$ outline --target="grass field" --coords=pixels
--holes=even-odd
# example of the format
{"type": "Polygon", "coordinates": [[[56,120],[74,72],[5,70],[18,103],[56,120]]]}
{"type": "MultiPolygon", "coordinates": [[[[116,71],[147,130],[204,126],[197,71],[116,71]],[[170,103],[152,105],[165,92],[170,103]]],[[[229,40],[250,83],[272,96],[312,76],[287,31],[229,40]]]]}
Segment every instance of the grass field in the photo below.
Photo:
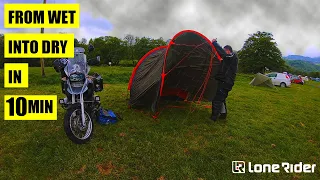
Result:
{"type": "Polygon", "coordinates": [[[228,119],[215,122],[209,120],[211,110],[199,106],[193,113],[188,109],[166,109],[160,114],[159,118],[155,120],[139,112],[127,108],[127,83],[131,74],[132,68],[120,67],[93,67],[91,72],[96,71],[102,75],[106,84],[104,91],[98,93],[102,100],[102,106],[120,113],[124,119],[115,124],[104,126],[95,123],[94,137],[88,145],[74,145],[66,136],[63,129],[63,122],[64,110],[58,106],[58,121],[3,121],[3,94],[34,94],[43,95],[57,94],[59,98],[63,97],[60,87],[58,74],[54,72],[54,68],[45,68],[46,78],[40,77],[40,68],[29,68],[29,89],[3,89],[3,70],[0,70],[0,127],[0,179],[158,179],[304,179],[320,179],[320,83],[308,82],[304,85],[294,85],[290,88],[278,88],[272,89],[261,87],[252,87],[248,84],[253,76],[239,74],[236,83],[227,100],[229,112],[228,119]],[[232,174],[231,165],[233,160],[241,160],[254,163],[279,163],[284,162],[317,164],[315,174],[288,174],[281,169],[280,174],[232,174]]]}

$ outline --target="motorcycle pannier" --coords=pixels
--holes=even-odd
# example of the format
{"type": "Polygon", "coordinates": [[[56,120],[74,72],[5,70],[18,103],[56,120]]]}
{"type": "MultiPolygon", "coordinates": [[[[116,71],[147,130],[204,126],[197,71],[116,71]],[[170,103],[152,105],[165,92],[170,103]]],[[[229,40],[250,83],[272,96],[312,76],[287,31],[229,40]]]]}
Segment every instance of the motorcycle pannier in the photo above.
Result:
{"type": "Polygon", "coordinates": [[[99,74],[94,80],[94,90],[95,92],[99,92],[103,90],[103,79],[99,74]]]}

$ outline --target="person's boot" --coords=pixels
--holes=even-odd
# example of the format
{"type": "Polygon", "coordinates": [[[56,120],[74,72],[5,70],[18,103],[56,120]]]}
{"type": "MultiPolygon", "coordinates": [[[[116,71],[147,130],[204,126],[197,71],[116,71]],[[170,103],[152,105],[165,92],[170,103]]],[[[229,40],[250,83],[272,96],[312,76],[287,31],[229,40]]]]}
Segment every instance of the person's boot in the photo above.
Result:
{"type": "Polygon", "coordinates": [[[219,119],[226,119],[227,115],[227,113],[220,113],[219,119]]]}
{"type": "Polygon", "coordinates": [[[216,121],[218,119],[219,115],[220,114],[215,114],[213,113],[210,118],[211,120],[216,121]]]}
{"type": "Polygon", "coordinates": [[[211,120],[216,121],[218,118],[220,114],[222,103],[217,101],[215,102],[213,102],[212,105],[212,114],[210,118],[211,120]]]}

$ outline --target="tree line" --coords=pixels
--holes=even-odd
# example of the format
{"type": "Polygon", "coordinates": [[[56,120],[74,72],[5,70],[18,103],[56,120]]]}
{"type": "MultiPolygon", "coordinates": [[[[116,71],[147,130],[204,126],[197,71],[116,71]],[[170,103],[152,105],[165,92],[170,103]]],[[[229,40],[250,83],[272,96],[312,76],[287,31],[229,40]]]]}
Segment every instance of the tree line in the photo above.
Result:
{"type": "MultiPolygon", "coordinates": [[[[147,37],[139,37],[129,34],[122,39],[111,36],[103,36],[87,40],[86,38],[78,39],[74,39],[75,46],[84,48],[87,50],[90,43],[96,48],[93,52],[87,54],[87,58],[91,59],[99,55],[101,60],[100,64],[105,64],[120,65],[120,60],[126,60],[126,66],[135,66],[138,60],[150,50],[159,46],[166,45],[168,41],[166,41],[162,38],[155,39],[147,37]]],[[[287,64],[283,57],[281,52],[277,45],[272,33],[257,31],[256,33],[250,34],[248,38],[244,43],[243,47],[237,52],[239,59],[239,72],[246,73],[256,73],[258,72],[265,73],[269,71],[288,72],[295,74],[308,75],[313,77],[319,74],[319,72],[302,72],[287,64]]],[[[40,66],[40,60],[35,58],[21,59],[5,59],[3,51],[4,43],[4,38],[3,34],[0,34],[0,68],[2,68],[4,62],[25,62],[29,63],[29,66],[40,66]]],[[[45,59],[45,66],[52,66],[52,62],[56,59],[45,59]]]]}

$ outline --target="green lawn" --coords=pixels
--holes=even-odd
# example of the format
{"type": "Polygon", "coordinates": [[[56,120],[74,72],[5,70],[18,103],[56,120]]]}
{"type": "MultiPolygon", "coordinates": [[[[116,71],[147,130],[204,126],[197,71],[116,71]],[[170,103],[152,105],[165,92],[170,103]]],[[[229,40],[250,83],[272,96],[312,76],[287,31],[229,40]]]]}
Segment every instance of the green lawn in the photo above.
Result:
{"type": "Polygon", "coordinates": [[[229,112],[227,121],[222,120],[215,122],[209,121],[210,109],[198,107],[193,113],[188,109],[166,109],[160,114],[159,118],[155,120],[139,112],[127,108],[127,83],[131,74],[132,68],[120,67],[95,67],[91,69],[103,75],[106,85],[104,91],[98,93],[102,100],[102,106],[120,113],[124,118],[116,124],[104,126],[95,123],[94,137],[89,144],[82,145],[73,144],[66,136],[63,129],[63,122],[64,110],[58,106],[58,121],[3,121],[3,94],[35,94],[42,95],[57,94],[59,98],[63,97],[60,87],[58,74],[54,72],[54,68],[45,68],[46,78],[40,77],[40,68],[29,68],[29,89],[3,89],[3,70],[0,70],[0,127],[0,179],[132,179],[249,179],[320,179],[320,83],[308,82],[304,85],[294,85],[290,88],[278,88],[272,89],[261,87],[251,87],[248,83],[253,79],[251,75],[238,75],[236,83],[227,100],[229,112]],[[317,163],[316,174],[288,174],[283,171],[278,174],[232,174],[231,165],[233,160],[241,160],[254,163],[279,163],[283,162],[296,163],[317,163]]]}

